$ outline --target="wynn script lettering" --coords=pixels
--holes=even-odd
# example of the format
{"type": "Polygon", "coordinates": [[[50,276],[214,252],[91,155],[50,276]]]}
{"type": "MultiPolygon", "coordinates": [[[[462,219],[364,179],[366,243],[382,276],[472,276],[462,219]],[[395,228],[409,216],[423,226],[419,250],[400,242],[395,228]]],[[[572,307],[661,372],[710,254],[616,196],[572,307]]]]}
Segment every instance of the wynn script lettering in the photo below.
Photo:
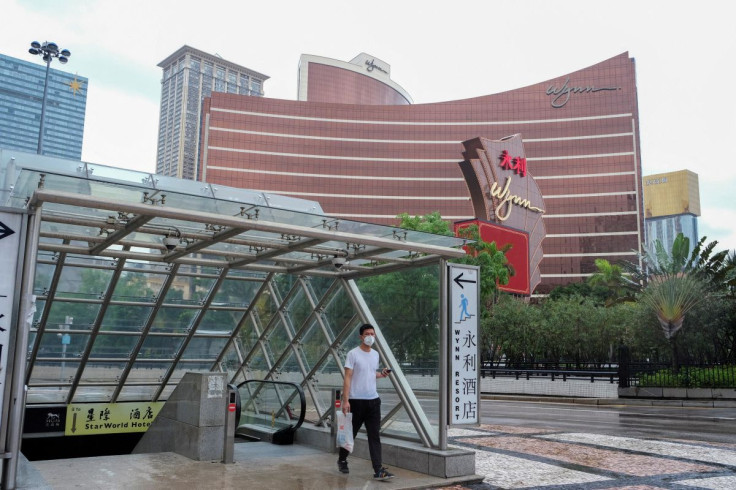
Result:
{"type": "Polygon", "coordinates": [[[366,60],[365,63],[367,66],[367,72],[371,72],[375,69],[376,69],[386,74],[388,74],[388,72],[378,65],[376,64],[374,59],[372,60],[366,60]]]}
{"type": "Polygon", "coordinates": [[[506,221],[510,216],[512,209],[512,204],[535,212],[544,213],[544,210],[534,206],[532,206],[529,200],[517,195],[514,195],[509,192],[509,188],[511,183],[512,177],[508,175],[503,189],[497,182],[493,182],[490,191],[490,196],[501,200],[501,202],[496,208],[495,213],[497,218],[501,221],[506,221]]]}
{"type": "Polygon", "coordinates": [[[569,79],[568,77],[562,87],[558,88],[554,85],[550,85],[546,91],[546,95],[554,97],[551,102],[552,107],[557,108],[564,107],[570,99],[571,94],[589,93],[593,93],[601,91],[615,91],[621,89],[618,87],[601,87],[597,88],[593,86],[581,87],[573,87],[569,86],[569,79]]]}

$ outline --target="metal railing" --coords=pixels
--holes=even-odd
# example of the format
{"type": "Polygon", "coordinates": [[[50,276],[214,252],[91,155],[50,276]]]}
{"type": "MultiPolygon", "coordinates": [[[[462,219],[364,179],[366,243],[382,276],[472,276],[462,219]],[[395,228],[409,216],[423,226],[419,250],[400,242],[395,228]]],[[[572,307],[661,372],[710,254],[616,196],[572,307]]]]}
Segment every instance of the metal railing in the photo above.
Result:
{"type": "Polygon", "coordinates": [[[483,365],[481,369],[481,378],[489,377],[493,379],[504,377],[512,377],[518,380],[523,379],[529,380],[536,379],[548,379],[551,381],[561,380],[565,382],[569,380],[587,380],[592,383],[596,381],[614,383],[618,383],[618,370],[612,367],[607,369],[591,369],[587,368],[569,369],[554,366],[542,367],[492,367],[490,365],[483,365]]]}
{"type": "Polygon", "coordinates": [[[680,364],[676,373],[672,368],[672,363],[634,362],[629,362],[628,367],[628,386],[687,388],[724,388],[729,389],[736,388],[736,366],[730,365],[680,364]]]}

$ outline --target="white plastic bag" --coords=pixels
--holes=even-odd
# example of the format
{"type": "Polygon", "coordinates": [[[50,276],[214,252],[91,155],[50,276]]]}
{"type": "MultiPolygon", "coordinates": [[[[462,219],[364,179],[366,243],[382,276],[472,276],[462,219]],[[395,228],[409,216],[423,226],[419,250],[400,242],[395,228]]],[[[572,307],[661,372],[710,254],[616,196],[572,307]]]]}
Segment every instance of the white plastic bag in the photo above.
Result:
{"type": "Polygon", "coordinates": [[[349,452],[352,452],[354,444],[352,421],[352,412],[345,414],[341,411],[338,411],[337,418],[337,431],[336,442],[337,446],[345,449],[349,452]]]}

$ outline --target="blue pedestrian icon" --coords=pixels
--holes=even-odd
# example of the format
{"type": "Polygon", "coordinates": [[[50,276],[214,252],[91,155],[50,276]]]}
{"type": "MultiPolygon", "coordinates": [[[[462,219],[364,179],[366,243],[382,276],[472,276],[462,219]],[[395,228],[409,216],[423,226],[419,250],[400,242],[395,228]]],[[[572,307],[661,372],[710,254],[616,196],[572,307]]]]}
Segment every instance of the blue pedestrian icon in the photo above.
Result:
{"type": "Polygon", "coordinates": [[[454,323],[460,323],[474,316],[468,312],[468,306],[469,300],[464,294],[460,294],[461,301],[460,302],[460,307],[461,311],[459,320],[454,323]]]}

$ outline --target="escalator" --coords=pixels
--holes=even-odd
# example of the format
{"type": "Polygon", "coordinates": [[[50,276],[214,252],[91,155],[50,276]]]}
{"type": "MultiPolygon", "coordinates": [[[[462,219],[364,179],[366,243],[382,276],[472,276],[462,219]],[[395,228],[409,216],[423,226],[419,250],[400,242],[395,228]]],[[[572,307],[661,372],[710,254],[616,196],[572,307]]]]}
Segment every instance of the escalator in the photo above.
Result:
{"type": "Polygon", "coordinates": [[[306,399],[303,391],[298,384],[288,382],[265,380],[248,380],[234,387],[238,395],[239,407],[236,407],[236,412],[239,416],[235,435],[251,440],[268,441],[280,445],[293,444],[295,433],[304,421],[306,409],[306,399]]]}

